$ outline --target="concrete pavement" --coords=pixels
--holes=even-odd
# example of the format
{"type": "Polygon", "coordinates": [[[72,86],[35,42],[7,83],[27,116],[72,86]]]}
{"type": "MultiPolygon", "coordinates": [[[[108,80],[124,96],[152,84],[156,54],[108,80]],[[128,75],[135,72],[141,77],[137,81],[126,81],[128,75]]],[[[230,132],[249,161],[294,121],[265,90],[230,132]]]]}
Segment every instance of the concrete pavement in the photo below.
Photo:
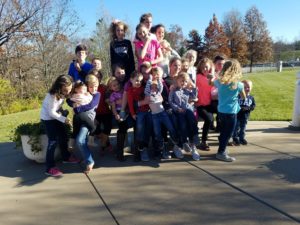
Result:
{"type": "Polygon", "coordinates": [[[83,174],[80,166],[57,163],[64,173],[62,178],[52,178],[44,175],[44,165],[27,160],[19,149],[14,149],[14,143],[0,143],[0,225],[59,224],[89,225],[99,224],[108,225],[112,224],[131,225],[187,225],[210,224],[278,224],[283,225],[300,223],[300,132],[288,129],[289,122],[261,122],[249,122],[247,133],[248,146],[229,147],[230,154],[236,157],[237,161],[233,163],[227,163],[215,160],[214,155],[217,149],[217,133],[209,133],[209,143],[212,149],[210,152],[199,151],[201,155],[201,161],[193,161],[188,153],[183,160],[174,159],[168,160],[153,160],[146,163],[141,162],[135,163],[131,155],[127,155],[127,161],[123,163],[117,162],[110,154],[100,157],[96,148],[93,152],[96,162],[96,168],[88,175],[83,174]]]}

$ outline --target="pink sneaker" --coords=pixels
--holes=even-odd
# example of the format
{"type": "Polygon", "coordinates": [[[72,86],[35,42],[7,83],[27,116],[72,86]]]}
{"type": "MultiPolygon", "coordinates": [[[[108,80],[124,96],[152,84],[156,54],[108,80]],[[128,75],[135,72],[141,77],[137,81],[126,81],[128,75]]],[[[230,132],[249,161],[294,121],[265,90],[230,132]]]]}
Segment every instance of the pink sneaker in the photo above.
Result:
{"type": "Polygon", "coordinates": [[[63,163],[68,163],[73,164],[81,162],[80,161],[80,160],[73,156],[70,156],[68,160],[64,160],[63,163]]]}
{"type": "Polygon", "coordinates": [[[63,174],[58,168],[52,167],[54,168],[50,168],[47,172],[46,170],[45,174],[53,177],[58,177],[63,175],[63,174]]]}

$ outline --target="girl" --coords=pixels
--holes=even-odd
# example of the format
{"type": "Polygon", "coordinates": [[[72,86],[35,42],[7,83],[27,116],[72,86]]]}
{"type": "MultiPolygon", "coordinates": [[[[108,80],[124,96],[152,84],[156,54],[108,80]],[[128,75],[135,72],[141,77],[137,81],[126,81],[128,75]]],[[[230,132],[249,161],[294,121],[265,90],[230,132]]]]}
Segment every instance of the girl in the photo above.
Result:
{"type": "Polygon", "coordinates": [[[142,84],[143,79],[143,75],[138,72],[133,72],[130,79],[133,86],[129,88],[127,93],[128,95],[128,104],[131,116],[136,122],[136,129],[135,131],[136,135],[136,139],[138,143],[138,149],[140,153],[142,161],[149,161],[148,148],[149,140],[152,128],[152,120],[149,105],[143,102],[144,98],[144,94],[145,84],[142,84]]]}
{"type": "Polygon", "coordinates": [[[122,119],[119,114],[121,110],[122,106],[122,101],[123,91],[120,87],[120,85],[118,81],[115,77],[112,77],[108,82],[108,86],[111,92],[109,99],[110,104],[112,109],[112,112],[115,117],[116,121],[122,121],[122,119]]]}
{"type": "Polygon", "coordinates": [[[148,61],[152,66],[156,66],[155,65],[163,60],[163,57],[160,45],[158,41],[153,39],[151,39],[149,32],[149,31],[146,26],[142,23],[140,23],[136,28],[136,41],[134,42],[136,55],[138,59],[138,68],[140,68],[140,66],[143,62],[148,61]]]}
{"type": "MultiPolygon", "coordinates": [[[[74,110],[76,114],[87,111],[90,111],[90,117],[93,121],[95,119],[96,113],[95,111],[98,105],[100,98],[100,93],[98,92],[97,91],[99,84],[98,78],[94,75],[90,74],[86,76],[86,82],[85,82],[88,88],[88,90],[93,97],[91,102],[88,104],[76,107],[74,110]]],[[[78,146],[84,157],[85,162],[86,166],[85,173],[88,173],[93,169],[94,163],[88,144],[89,129],[83,123],[80,128],[79,132],[76,138],[76,142],[78,146]]]]}
{"type": "Polygon", "coordinates": [[[158,64],[163,70],[163,78],[167,76],[169,72],[169,62],[171,57],[176,56],[180,58],[180,55],[173,49],[171,47],[170,43],[166,40],[164,39],[165,35],[165,29],[164,25],[160,24],[157,25],[151,28],[151,32],[155,34],[157,39],[161,46],[163,56],[163,60],[158,64]]]}
{"type": "Polygon", "coordinates": [[[116,64],[120,64],[124,65],[125,69],[125,73],[128,77],[135,69],[135,65],[132,47],[130,40],[124,38],[128,29],[127,25],[121,21],[116,20],[111,23],[110,28],[111,40],[110,44],[110,48],[111,66],[112,66],[116,64]]]}
{"type": "Polygon", "coordinates": [[[239,82],[242,76],[242,70],[240,65],[237,60],[232,59],[232,60],[225,62],[224,66],[220,74],[219,78],[211,82],[212,76],[210,76],[210,83],[218,88],[218,95],[219,103],[218,108],[220,120],[220,129],[219,144],[218,153],[216,154],[216,158],[222,161],[231,162],[235,161],[235,158],[228,155],[226,148],[229,140],[233,133],[236,124],[237,118],[237,113],[239,112],[240,108],[238,101],[238,95],[240,94],[242,99],[246,98],[245,97],[244,86],[242,82],[239,82]]]}
{"type": "Polygon", "coordinates": [[[68,96],[72,89],[72,80],[71,76],[61,75],[55,81],[46,96],[43,102],[40,117],[42,122],[45,126],[46,132],[48,139],[48,143],[46,157],[46,174],[55,177],[60,176],[63,174],[55,165],[54,154],[57,144],[59,145],[64,162],[71,163],[78,163],[79,161],[71,155],[68,149],[68,137],[66,127],[66,125],[71,125],[71,120],[59,113],[65,98],[68,96]]]}
{"type": "Polygon", "coordinates": [[[197,110],[198,115],[204,120],[203,130],[202,132],[201,143],[198,147],[202,150],[204,150],[209,151],[210,149],[207,143],[207,139],[210,126],[212,123],[213,119],[211,103],[211,94],[212,86],[209,85],[207,76],[211,73],[213,68],[213,64],[211,60],[207,58],[203,58],[199,63],[197,67],[197,71],[198,73],[196,79],[196,85],[198,89],[198,101],[196,102],[197,110]]]}
{"type": "Polygon", "coordinates": [[[190,99],[194,99],[197,94],[197,90],[191,81],[187,73],[180,73],[176,78],[176,88],[170,92],[169,97],[169,102],[176,117],[178,122],[179,127],[184,150],[188,152],[192,152],[192,156],[194,160],[199,160],[200,156],[195,146],[193,138],[198,135],[198,131],[197,122],[193,112],[193,107],[190,103],[190,99]],[[188,85],[192,85],[194,87],[189,89],[188,91],[187,87],[188,85]],[[189,144],[187,141],[187,137],[189,137],[189,144]]]}

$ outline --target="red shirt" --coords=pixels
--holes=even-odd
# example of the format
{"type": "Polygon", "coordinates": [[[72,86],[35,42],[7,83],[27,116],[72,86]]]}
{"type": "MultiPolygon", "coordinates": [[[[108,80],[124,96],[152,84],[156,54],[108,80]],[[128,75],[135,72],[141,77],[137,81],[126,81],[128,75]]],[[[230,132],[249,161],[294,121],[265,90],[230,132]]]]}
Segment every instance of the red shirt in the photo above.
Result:
{"type": "Polygon", "coordinates": [[[139,86],[141,87],[130,87],[127,92],[128,102],[129,109],[132,116],[137,114],[137,112],[146,112],[150,110],[149,105],[147,105],[139,106],[138,109],[135,109],[135,104],[137,107],[137,102],[143,100],[144,98],[144,86],[139,86]]]}
{"type": "Polygon", "coordinates": [[[106,101],[107,97],[107,89],[108,89],[106,85],[100,84],[98,88],[98,92],[99,92],[101,96],[100,99],[98,106],[96,110],[96,114],[98,115],[99,114],[107,114],[112,113],[109,106],[106,101]]]}
{"type": "Polygon", "coordinates": [[[209,85],[208,79],[205,75],[201,74],[197,74],[196,77],[196,86],[198,89],[198,100],[196,104],[198,106],[205,106],[210,105],[211,101],[211,91],[212,87],[213,86],[209,85]]]}

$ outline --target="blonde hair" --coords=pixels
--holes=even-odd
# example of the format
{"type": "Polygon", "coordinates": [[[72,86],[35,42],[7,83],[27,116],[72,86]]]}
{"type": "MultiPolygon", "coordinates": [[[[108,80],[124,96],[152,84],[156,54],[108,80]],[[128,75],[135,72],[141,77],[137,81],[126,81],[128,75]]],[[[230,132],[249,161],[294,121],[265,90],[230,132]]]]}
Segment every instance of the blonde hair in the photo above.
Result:
{"type": "Polygon", "coordinates": [[[88,74],[85,79],[85,82],[87,86],[97,84],[99,84],[99,80],[98,77],[93,74],[88,74]]]}
{"type": "Polygon", "coordinates": [[[183,57],[186,58],[188,58],[189,54],[190,55],[194,56],[194,62],[190,62],[190,66],[194,66],[194,65],[197,60],[197,51],[193,50],[194,49],[189,49],[184,55],[183,57]]]}
{"type": "Polygon", "coordinates": [[[190,77],[188,73],[184,72],[180,72],[176,78],[175,78],[177,82],[179,79],[182,79],[186,81],[189,81],[190,79],[190,77]]]}
{"type": "Polygon", "coordinates": [[[197,68],[197,74],[202,73],[203,69],[204,69],[206,64],[208,63],[210,65],[211,71],[213,67],[213,63],[212,60],[206,57],[205,57],[198,63],[197,68]]]}
{"type": "Polygon", "coordinates": [[[219,78],[221,84],[231,84],[231,89],[236,89],[237,87],[237,83],[242,77],[242,70],[240,64],[237,60],[233,59],[230,60],[225,62],[219,78]]]}
{"type": "Polygon", "coordinates": [[[251,91],[253,86],[253,82],[250,80],[243,80],[242,83],[247,84],[249,87],[250,92],[251,91]]]}
{"type": "Polygon", "coordinates": [[[163,72],[162,68],[157,66],[158,67],[153,67],[151,71],[153,73],[157,73],[161,76],[163,73],[163,72]]]}
{"type": "Polygon", "coordinates": [[[115,78],[117,77],[112,77],[108,80],[107,85],[111,91],[113,89],[111,89],[113,82],[117,82],[119,81],[115,78]]]}

